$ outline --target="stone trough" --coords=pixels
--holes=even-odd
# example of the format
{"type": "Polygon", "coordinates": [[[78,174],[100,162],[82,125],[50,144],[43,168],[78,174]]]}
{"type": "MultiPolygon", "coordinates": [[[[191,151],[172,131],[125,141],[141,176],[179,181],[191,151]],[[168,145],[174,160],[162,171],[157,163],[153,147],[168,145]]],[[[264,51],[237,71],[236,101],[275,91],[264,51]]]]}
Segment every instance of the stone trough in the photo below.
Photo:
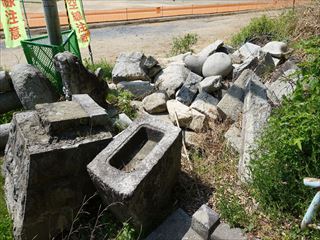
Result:
{"type": "Polygon", "coordinates": [[[181,164],[181,130],[170,124],[151,117],[145,116],[135,121],[125,130],[114,139],[88,166],[89,173],[105,204],[120,221],[126,221],[130,219],[134,226],[139,229],[143,226],[143,230],[148,231],[166,217],[170,209],[170,205],[172,198],[172,191],[177,179],[181,164]]]}

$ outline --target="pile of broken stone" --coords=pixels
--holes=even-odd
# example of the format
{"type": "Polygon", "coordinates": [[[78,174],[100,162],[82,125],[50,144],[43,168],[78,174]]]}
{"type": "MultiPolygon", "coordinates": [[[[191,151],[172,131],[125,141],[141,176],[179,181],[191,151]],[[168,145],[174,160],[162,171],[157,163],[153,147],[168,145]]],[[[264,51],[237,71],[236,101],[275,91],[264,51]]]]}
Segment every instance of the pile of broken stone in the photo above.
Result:
{"type": "MultiPolygon", "coordinates": [[[[237,50],[218,40],[205,48],[197,54],[188,53],[158,61],[152,57],[139,52],[119,54],[112,74],[113,84],[108,84],[95,73],[89,72],[75,56],[67,52],[56,54],[54,61],[56,69],[60,74],[63,82],[64,99],[73,101],[65,102],[57,102],[60,96],[55,90],[48,79],[35,67],[25,64],[15,66],[10,74],[4,72],[0,73],[0,103],[0,113],[22,107],[30,111],[16,114],[13,120],[13,126],[6,149],[5,173],[6,177],[5,191],[8,205],[14,221],[15,236],[41,234],[45,235],[53,229],[57,231],[63,218],[68,219],[64,225],[67,226],[70,216],[64,215],[77,209],[84,196],[93,192],[92,182],[99,189],[105,203],[120,201],[126,202],[124,210],[116,208],[112,211],[119,219],[124,220],[130,215],[138,223],[147,223],[158,215],[152,204],[155,199],[167,204],[166,194],[162,192],[173,188],[180,168],[181,142],[180,129],[175,128],[172,123],[180,126],[185,130],[199,132],[204,129],[207,121],[231,119],[234,123],[225,135],[230,145],[240,153],[239,169],[240,177],[245,180],[249,177],[247,167],[250,160],[250,151],[267,120],[273,107],[278,106],[283,98],[293,92],[298,78],[297,67],[293,61],[287,60],[288,46],[282,42],[269,42],[264,47],[247,42],[237,50]],[[108,106],[104,99],[109,89],[128,90],[139,100],[131,102],[143,116],[152,114],[153,118],[144,118],[136,121],[109,143],[112,139],[109,129],[101,128],[109,125],[109,116],[104,108],[108,106]],[[118,164],[112,165],[111,160],[121,160],[132,151],[130,143],[146,139],[151,149],[155,140],[160,146],[150,156],[140,149],[145,163],[135,167],[133,172],[125,172],[118,164]],[[174,164],[163,171],[153,167],[154,163],[174,164]],[[149,205],[144,204],[140,200],[145,198],[145,192],[149,194],[149,205]],[[112,152],[128,146],[118,157],[112,152]],[[53,223],[49,230],[43,227],[49,220],[53,223]],[[145,182],[146,189],[137,188],[139,182],[145,182]],[[72,137],[81,130],[85,134],[81,137],[72,137]],[[141,169],[142,175],[137,174],[140,167],[146,167],[148,171],[141,169]],[[132,191],[138,200],[132,202],[132,191]],[[171,154],[159,154],[158,150],[165,151],[171,154]],[[154,192],[150,195],[149,189],[161,189],[154,192]],[[153,186],[160,179],[161,185],[153,186]],[[73,202],[66,200],[71,195],[73,202]],[[105,164],[108,157],[111,164],[105,164]],[[63,163],[55,164],[63,158],[63,163]],[[56,181],[62,181],[60,187],[56,181]],[[49,194],[45,189],[51,189],[49,194]],[[62,134],[63,138],[57,138],[62,134]]],[[[185,226],[187,234],[206,236],[192,239],[207,239],[216,227],[213,235],[229,233],[233,231],[226,226],[216,224],[217,218],[208,207],[204,206],[192,218],[193,224],[185,226]]],[[[10,124],[0,126],[0,151],[6,144],[8,139],[10,124]]],[[[163,237],[160,226],[149,239],[176,239],[172,236],[163,237]]],[[[211,239],[228,239],[215,237],[211,239]]],[[[178,218],[182,214],[179,209],[178,218]]],[[[175,231],[175,225],[170,226],[175,231]]]]}
{"type": "Polygon", "coordinates": [[[113,73],[114,88],[123,89],[129,91],[138,98],[144,99],[140,102],[134,101],[133,106],[138,107],[139,111],[170,121],[185,129],[197,132],[202,130],[208,120],[223,120],[229,117],[234,123],[225,136],[230,144],[240,153],[239,174],[244,181],[248,177],[247,166],[250,159],[250,150],[254,145],[255,140],[269,117],[272,107],[279,105],[283,97],[293,92],[298,77],[293,73],[298,69],[293,60],[288,60],[288,49],[287,44],[283,42],[273,41],[261,46],[248,42],[236,49],[224,44],[222,40],[217,40],[196,54],[188,53],[160,60],[163,70],[159,71],[158,62],[151,57],[146,57],[141,53],[121,54],[117,60],[113,73]],[[159,73],[153,78],[144,71],[146,62],[152,62],[159,73]],[[131,81],[138,78],[138,81],[131,81]]]}

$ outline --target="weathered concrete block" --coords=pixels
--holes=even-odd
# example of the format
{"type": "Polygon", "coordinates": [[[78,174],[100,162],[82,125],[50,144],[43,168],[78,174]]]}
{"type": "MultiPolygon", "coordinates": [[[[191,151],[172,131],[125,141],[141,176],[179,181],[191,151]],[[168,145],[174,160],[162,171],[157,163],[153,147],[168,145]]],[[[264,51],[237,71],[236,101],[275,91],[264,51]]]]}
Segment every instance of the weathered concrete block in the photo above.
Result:
{"type": "Polygon", "coordinates": [[[264,127],[271,112],[271,107],[268,102],[267,93],[267,89],[262,82],[257,79],[252,79],[247,83],[246,90],[246,96],[244,102],[242,122],[242,141],[240,155],[240,159],[238,167],[239,175],[242,181],[246,181],[250,180],[250,174],[249,167],[252,156],[251,155],[252,150],[256,147],[256,140],[260,135],[264,127]]]}
{"type": "MultiPolygon", "coordinates": [[[[96,128],[88,125],[78,125],[72,135],[68,127],[66,132],[59,130],[60,135],[50,135],[45,126],[41,117],[47,116],[48,119],[52,119],[49,113],[45,115],[39,115],[37,111],[29,111],[15,114],[13,119],[5,154],[4,170],[5,184],[4,188],[7,205],[13,221],[15,239],[27,240],[32,239],[48,239],[48,235],[53,237],[64,229],[70,227],[74,217],[82,203],[85,197],[90,197],[95,191],[94,187],[86,170],[86,166],[112,139],[111,134],[100,128],[96,128]]],[[[63,121],[64,109],[59,110],[52,107],[54,115],[60,115],[60,120],[63,121]]],[[[68,121],[72,124],[71,116],[67,114],[68,121]]],[[[57,120],[54,124],[59,125],[57,120]]],[[[75,118],[75,122],[80,120],[75,118]]]]}
{"type": "Polygon", "coordinates": [[[234,123],[228,130],[225,134],[224,136],[226,139],[227,143],[239,153],[240,153],[241,149],[241,143],[242,139],[241,138],[241,131],[234,123]]]}
{"type": "MultiPolygon", "coordinates": [[[[179,208],[168,217],[166,218],[164,222],[151,233],[145,240],[179,240],[184,239],[185,234],[187,233],[190,228],[191,224],[191,219],[189,215],[181,209],[179,208]]],[[[196,239],[191,239],[194,240],[196,239]]]]}
{"type": "Polygon", "coordinates": [[[110,119],[108,117],[106,110],[98,105],[88,94],[75,94],[77,95],[72,95],[72,101],[79,103],[80,105],[90,118],[90,124],[95,126],[98,125],[104,126],[110,123],[110,119]]]}
{"type": "Polygon", "coordinates": [[[229,117],[233,120],[236,121],[238,120],[239,116],[242,111],[244,98],[245,94],[245,89],[246,83],[252,79],[259,79],[259,77],[251,70],[247,69],[243,71],[239,77],[229,89],[227,93],[223,97],[219,103],[218,103],[217,107],[229,117]]]}
{"type": "Polygon", "coordinates": [[[247,239],[241,230],[242,229],[236,228],[229,228],[231,227],[227,224],[223,223],[219,225],[211,236],[211,240],[245,240],[247,239]]]}
{"type": "Polygon", "coordinates": [[[11,124],[9,123],[5,124],[1,124],[0,127],[0,151],[3,151],[5,148],[6,144],[8,140],[9,132],[11,124]]]}
{"type": "Polygon", "coordinates": [[[87,168],[92,180],[104,202],[120,221],[126,221],[130,218],[134,226],[139,229],[142,227],[146,231],[157,224],[168,214],[165,210],[171,202],[171,194],[176,182],[180,166],[182,138],[180,129],[151,117],[145,116],[133,122],[127,129],[122,132],[89,164],[87,168]]]}
{"type": "Polygon", "coordinates": [[[204,204],[193,214],[191,228],[196,232],[205,240],[209,239],[210,236],[216,227],[219,225],[220,221],[220,216],[209,207],[208,206],[204,204]]]}

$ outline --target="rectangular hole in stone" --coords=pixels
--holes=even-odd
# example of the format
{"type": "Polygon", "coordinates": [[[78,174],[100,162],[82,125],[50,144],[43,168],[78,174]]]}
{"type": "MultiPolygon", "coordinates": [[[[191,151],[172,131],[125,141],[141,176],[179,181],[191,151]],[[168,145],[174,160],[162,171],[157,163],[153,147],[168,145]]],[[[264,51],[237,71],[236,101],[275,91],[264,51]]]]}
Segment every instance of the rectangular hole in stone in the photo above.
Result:
{"type": "Polygon", "coordinates": [[[134,171],[137,165],[151,152],[158,142],[162,139],[164,135],[162,132],[146,127],[142,127],[135,133],[123,147],[119,149],[117,153],[110,159],[110,165],[122,171],[129,172],[134,171]]]}

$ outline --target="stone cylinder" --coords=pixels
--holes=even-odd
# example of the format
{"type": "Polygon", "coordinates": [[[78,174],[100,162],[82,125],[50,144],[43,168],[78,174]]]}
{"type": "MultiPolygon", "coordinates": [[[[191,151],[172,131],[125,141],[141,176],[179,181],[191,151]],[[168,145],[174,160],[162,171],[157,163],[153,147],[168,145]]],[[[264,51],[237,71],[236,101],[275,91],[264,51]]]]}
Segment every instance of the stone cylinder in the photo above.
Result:
{"type": "Polygon", "coordinates": [[[13,87],[12,85],[11,78],[8,72],[4,71],[0,71],[0,92],[8,92],[13,91],[13,87]]]}
{"type": "Polygon", "coordinates": [[[1,93],[0,94],[0,114],[1,114],[17,109],[22,107],[21,103],[16,93],[17,92],[12,91],[11,92],[1,93]]]}
{"type": "Polygon", "coordinates": [[[3,151],[4,150],[8,140],[9,132],[11,123],[6,123],[8,124],[4,124],[0,125],[0,151],[3,151]]]}

